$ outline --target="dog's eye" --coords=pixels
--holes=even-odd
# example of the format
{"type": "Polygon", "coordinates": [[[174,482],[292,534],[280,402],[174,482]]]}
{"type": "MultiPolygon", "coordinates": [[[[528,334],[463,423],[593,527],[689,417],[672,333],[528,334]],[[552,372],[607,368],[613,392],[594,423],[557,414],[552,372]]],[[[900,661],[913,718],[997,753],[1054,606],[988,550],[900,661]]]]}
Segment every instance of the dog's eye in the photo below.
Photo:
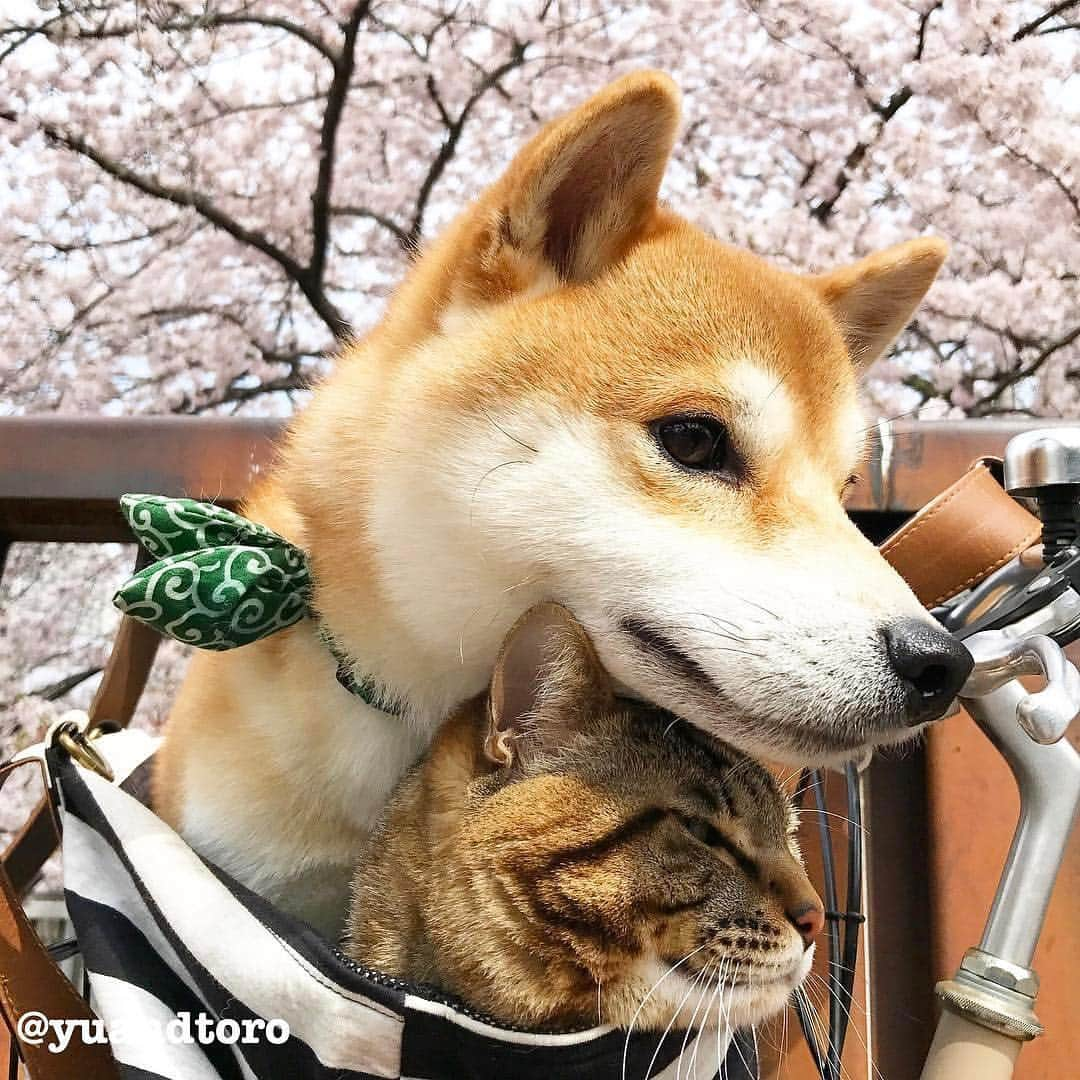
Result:
{"type": "Polygon", "coordinates": [[[714,417],[694,416],[673,416],[656,421],[650,426],[654,436],[666,453],[678,464],[688,469],[729,474],[732,479],[737,479],[741,470],[741,463],[732,445],[726,427],[714,417]]]}
{"type": "Polygon", "coordinates": [[[706,819],[698,817],[687,817],[681,822],[688,833],[703,843],[711,847],[722,846],[724,838],[721,833],[706,819]]]}

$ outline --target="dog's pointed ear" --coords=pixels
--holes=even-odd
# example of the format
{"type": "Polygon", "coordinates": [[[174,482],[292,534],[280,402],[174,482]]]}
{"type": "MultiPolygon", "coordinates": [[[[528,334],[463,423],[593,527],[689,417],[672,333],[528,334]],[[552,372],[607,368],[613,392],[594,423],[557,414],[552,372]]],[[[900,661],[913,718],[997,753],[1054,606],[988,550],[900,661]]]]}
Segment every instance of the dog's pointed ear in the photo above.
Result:
{"type": "Polygon", "coordinates": [[[618,79],[570,113],[548,124],[525,146],[480,203],[466,284],[474,293],[489,300],[505,298],[535,285],[588,281],[623,256],[656,214],[658,192],[679,124],[679,94],[672,80],[658,72],[642,71],[618,79]]]}
{"type": "Polygon", "coordinates": [[[527,611],[510,630],[497,660],[488,699],[488,728],[484,753],[494,763],[503,766],[520,766],[548,747],[564,743],[583,717],[613,706],[615,698],[612,682],[599,660],[587,634],[567,609],[555,603],[543,603],[527,611]]]}
{"type": "Polygon", "coordinates": [[[923,297],[931,285],[947,254],[948,246],[942,239],[927,237],[902,243],[873,254],[853,264],[809,279],[831,309],[842,329],[852,359],[859,367],[866,367],[886,351],[906,326],[923,297]]]}

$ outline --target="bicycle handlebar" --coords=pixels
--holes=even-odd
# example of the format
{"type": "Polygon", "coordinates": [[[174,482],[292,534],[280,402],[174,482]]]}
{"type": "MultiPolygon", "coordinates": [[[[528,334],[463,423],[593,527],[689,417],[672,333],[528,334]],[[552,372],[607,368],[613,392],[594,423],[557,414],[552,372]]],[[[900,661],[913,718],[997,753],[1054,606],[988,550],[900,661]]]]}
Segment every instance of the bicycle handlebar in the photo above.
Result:
{"type": "Polygon", "coordinates": [[[1011,1076],[1020,1045],[1042,1032],[1034,1011],[1039,979],[1030,968],[1053,888],[1080,805],[1080,753],[1063,737],[1080,710],[1080,675],[1061,648],[1080,637],[1080,532],[1075,507],[1080,504],[1080,431],[1033,434],[1012,442],[1006,452],[1006,484],[1013,493],[1037,498],[1043,520],[1045,569],[1031,573],[1015,560],[938,615],[972,652],[976,664],[959,700],[1005,760],[1017,781],[1021,805],[1018,823],[979,946],[968,950],[954,978],[936,988],[945,1006],[923,1073],[923,1080],[997,1080],[1011,1076]],[[1047,681],[1043,690],[1029,691],[1019,679],[1037,673],[1047,681]],[[1043,512],[1049,506],[1057,515],[1051,522],[1043,512]]]}

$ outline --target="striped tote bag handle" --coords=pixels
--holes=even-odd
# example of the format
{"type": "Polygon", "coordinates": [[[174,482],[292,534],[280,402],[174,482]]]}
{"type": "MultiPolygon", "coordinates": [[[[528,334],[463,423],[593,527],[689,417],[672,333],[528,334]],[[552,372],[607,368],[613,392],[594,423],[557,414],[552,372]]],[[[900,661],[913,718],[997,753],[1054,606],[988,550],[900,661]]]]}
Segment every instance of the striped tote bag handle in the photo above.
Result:
{"type": "MultiPolygon", "coordinates": [[[[0,866],[0,1009],[7,1032],[9,1057],[12,1062],[21,1059],[33,1080],[68,1080],[75,1075],[84,1080],[119,1080],[119,1074],[108,1045],[73,1040],[63,1058],[49,1049],[47,1038],[37,1039],[31,1029],[31,1022],[38,1027],[37,1019],[82,1021],[88,1025],[97,1020],[89,1007],[51,958],[30,924],[16,891],[5,870],[0,866]]],[[[0,788],[17,768],[41,764],[31,758],[0,765],[0,788]]],[[[9,1068],[9,1075],[17,1075],[17,1069],[9,1068]]]]}

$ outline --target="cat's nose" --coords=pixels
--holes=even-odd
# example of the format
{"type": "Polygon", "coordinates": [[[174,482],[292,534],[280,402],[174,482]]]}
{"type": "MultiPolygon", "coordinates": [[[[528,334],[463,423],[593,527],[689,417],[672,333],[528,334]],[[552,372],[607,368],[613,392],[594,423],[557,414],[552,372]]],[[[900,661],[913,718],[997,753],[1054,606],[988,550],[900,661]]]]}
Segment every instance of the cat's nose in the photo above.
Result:
{"type": "Polygon", "coordinates": [[[823,904],[802,866],[789,856],[771,867],[769,887],[789,921],[801,936],[805,948],[809,948],[824,927],[825,917],[823,904]]]}
{"type": "Polygon", "coordinates": [[[799,933],[803,940],[804,947],[808,948],[819,935],[824,927],[825,920],[823,907],[820,901],[815,897],[813,901],[808,901],[796,907],[788,909],[786,913],[787,917],[799,933]]]}

